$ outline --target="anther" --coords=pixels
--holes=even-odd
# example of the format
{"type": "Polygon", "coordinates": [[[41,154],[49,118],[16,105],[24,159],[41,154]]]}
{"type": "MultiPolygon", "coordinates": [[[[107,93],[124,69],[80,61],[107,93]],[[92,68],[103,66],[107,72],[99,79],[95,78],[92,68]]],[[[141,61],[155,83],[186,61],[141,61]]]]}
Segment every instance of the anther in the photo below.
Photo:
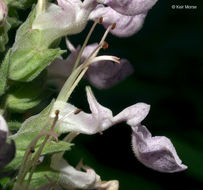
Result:
{"type": "Polygon", "coordinates": [[[102,47],[105,51],[109,46],[109,44],[108,43],[104,41],[102,47]]]}
{"type": "Polygon", "coordinates": [[[30,150],[31,153],[34,153],[35,151],[33,147],[31,147],[30,150]]]}
{"type": "Polygon", "coordinates": [[[75,110],[74,114],[76,115],[80,113],[82,110],[83,109],[78,109],[76,110],[75,110]]]}
{"type": "Polygon", "coordinates": [[[58,110],[56,110],[55,113],[56,116],[58,116],[60,111],[58,110]]]}
{"type": "Polygon", "coordinates": [[[99,20],[99,24],[102,24],[103,22],[103,17],[100,17],[99,20]]]}
{"type": "Polygon", "coordinates": [[[115,29],[116,25],[116,23],[113,23],[111,28],[112,30],[115,29]]]}

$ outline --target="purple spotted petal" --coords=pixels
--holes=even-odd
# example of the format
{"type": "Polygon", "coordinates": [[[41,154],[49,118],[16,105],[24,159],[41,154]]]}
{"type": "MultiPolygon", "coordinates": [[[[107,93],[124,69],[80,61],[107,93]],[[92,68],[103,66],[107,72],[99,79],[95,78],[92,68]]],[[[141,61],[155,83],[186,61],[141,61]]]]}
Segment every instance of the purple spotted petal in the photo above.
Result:
{"type": "Polygon", "coordinates": [[[115,11],[109,7],[105,7],[102,5],[98,5],[97,8],[92,11],[90,15],[90,19],[94,19],[93,20],[102,16],[103,18],[103,24],[105,28],[106,28],[113,23],[116,23],[116,28],[112,30],[111,29],[111,33],[119,37],[127,37],[131,36],[137,32],[142,28],[146,15],[147,14],[141,14],[133,16],[129,16],[123,15],[115,11]]]}
{"type": "Polygon", "coordinates": [[[187,169],[187,166],[183,165],[181,160],[179,158],[173,145],[169,139],[163,136],[158,136],[152,137],[150,132],[149,132],[145,126],[144,126],[138,125],[140,126],[132,126],[133,133],[132,134],[132,144],[134,153],[138,160],[148,167],[161,172],[165,172],[169,173],[178,172],[187,169]]]}
{"type": "Polygon", "coordinates": [[[113,9],[121,14],[126,15],[127,15],[131,16],[140,14],[148,12],[148,10],[152,8],[158,0],[99,0],[99,2],[101,2],[109,6],[113,9]]]}
{"type": "Polygon", "coordinates": [[[114,117],[111,110],[99,104],[93,94],[93,93],[89,87],[86,88],[88,101],[91,113],[86,113],[82,111],[77,114],[74,113],[79,109],[69,103],[65,103],[60,101],[56,101],[51,113],[51,117],[55,117],[55,110],[60,110],[59,119],[57,126],[59,133],[70,132],[77,132],[85,134],[89,134],[89,135],[104,131],[115,124],[122,122],[127,122],[128,124],[132,123],[138,125],[139,125],[141,121],[145,118],[149,111],[149,105],[142,103],[138,103],[129,107],[125,109],[114,117]]]}

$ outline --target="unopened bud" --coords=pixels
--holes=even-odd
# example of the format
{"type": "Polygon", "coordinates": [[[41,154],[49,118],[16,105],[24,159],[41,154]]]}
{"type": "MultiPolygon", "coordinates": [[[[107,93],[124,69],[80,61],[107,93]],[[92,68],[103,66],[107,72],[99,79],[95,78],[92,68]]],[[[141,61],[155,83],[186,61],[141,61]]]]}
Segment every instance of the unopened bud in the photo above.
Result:
{"type": "Polygon", "coordinates": [[[4,0],[0,0],[0,25],[1,27],[4,23],[6,19],[8,11],[6,3],[5,4],[4,0]]]}

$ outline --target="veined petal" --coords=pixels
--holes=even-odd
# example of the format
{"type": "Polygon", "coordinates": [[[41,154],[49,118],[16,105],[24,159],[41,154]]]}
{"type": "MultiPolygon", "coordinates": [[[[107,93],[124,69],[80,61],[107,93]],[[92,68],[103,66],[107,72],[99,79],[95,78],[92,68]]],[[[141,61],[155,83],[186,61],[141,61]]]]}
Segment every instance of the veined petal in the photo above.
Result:
{"type": "Polygon", "coordinates": [[[103,3],[109,6],[116,11],[124,15],[129,15],[131,16],[140,14],[145,13],[155,5],[155,3],[159,0],[99,0],[99,2],[103,3]]]}
{"type": "Polygon", "coordinates": [[[111,29],[111,33],[117,36],[122,37],[127,37],[132,35],[139,31],[141,29],[145,19],[146,15],[146,13],[140,14],[133,16],[129,16],[123,15],[115,11],[109,7],[105,7],[102,5],[98,5],[97,8],[92,11],[89,18],[93,20],[102,16],[103,18],[103,24],[106,29],[110,24],[115,23],[116,23],[116,28],[112,30],[111,29]]]}
{"type": "Polygon", "coordinates": [[[121,112],[113,118],[118,122],[125,121],[126,121],[128,125],[132,126],[130,125],[136,126],[140,124],[145,118],[148,114],[150,109],[150,105],[143,103],[138,103],[129,107],[128,107],[121,112]]]}
{"type": "Polygon", "coordinates": [[[55,117],[55,110],[59,110],[60,111],[59,116],[59,120],[57,123],[59,133],[63,133],[72,131],[73,132],[77,132],[85,134],[89,134],[89,135],[104,131],[113,125],[118,123],[121,122],[125,121],[129,124],[133,123],[134,124],[140,124],[140,123],[146,116],[149,110],[149,105],[143,103],[139,103],[131,106],[122,111],[122,112],[114,117],[111,110],[99,104],[93,94],[89,86],[86,89],[87,93],[87,97],[91,113],[89,114],[82,111],[76,114],[74,113],[76,113],[78,109],[74,106],[68,103],[67,103],[60,101],[56,101],[54,105],[51,113],[51,117],[55,117]]]}
{"type": "Polygon", "coordinates": [[[145,126],[138,125],[140,126],[132,126],[133,133],[132,134],[132,144],[134,153],[138,160],[148,167],[161,172],[165,172],[169,173],[178,172],[187,169],[187,166],[183,165],[182,162],[178,156],[175,149],[173,145],[169,139],[163,136],[158,136],[152,137],[150,132],[149,132],[145,126]]]}

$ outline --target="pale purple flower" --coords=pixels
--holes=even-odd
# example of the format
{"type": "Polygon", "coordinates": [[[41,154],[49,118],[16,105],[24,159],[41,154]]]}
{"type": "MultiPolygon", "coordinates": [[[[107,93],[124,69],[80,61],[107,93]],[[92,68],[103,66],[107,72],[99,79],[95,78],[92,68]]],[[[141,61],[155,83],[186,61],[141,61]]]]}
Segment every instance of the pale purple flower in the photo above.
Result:
{"type": "Polygon", "coordinates": [[[51,163],[51,168],[59,172],[60,172],[60,177],[58,183],[66,189],[86,189],[105,190],[118,190],[119,186],[119,184],[117,180],[105,181],[101,181],[100,176],[91,168],[87,166],[83,165],[81,161],[75,168],[68,163],[68,162],[61,158],[59,162],[58,159],[58,154],[56,154],[52,156],[51,163]],[[83,169],[84,171],[80,170],[83,169]]]}
{"type": "Polygon", "coordinates": [[[5,2],[3,1],[5,0],[0,0],[0,26],[2,26],[6,19],[8,12],[7,6],[5,2]]]}
{"type": "Polygon", "coordinates": [[[100,4],[92,11],[89,17],[90,19],[95,20],[96,18],[103,17],[103,24],[106,29],[110,24],[115,23],[116,23],[116,28],[110,32],[113,34],[120,37],[126,37],[131,36],[137,32],[142,28],[146,15],[146,13],[139,14],[137,15],[129,16],[121,14],[118,12],[109,7],[106,7],[100,4]]]}
{"type": "Polygon", "coordinates": [[[59,183],[61,185],[66,189],[73,189],[77,188],[82,189],[94,189],[96,183],[100,181],[100,177],[96,174],[94,170],[90,168],[86,169],[86,172],[81,171],[76,169],[70,165],[63,159],[62,159],[58,162],[59,161],[55,162],[54,157],[58,156],[57,155],[57,154],[52,157],[52,159],[51,168],[55,170],[60,172],[60,176],[59,183]]]}
{"type": "Polygon", "coordinates": [[[14,158],[15,154],[15,146],[14,141],[11,141],[11,144],[9,144],[6,142],[8,134],[8,127],[6,122],[2,116],[0,114],[0,171],[14,158]]]}
{"type": "Polygon", "coordinates": [[[138,125],[132,125],[132,131],[133,129],[132,138],[132,144],[134,153],[138,160],[148,167],[161,172],[165,172],[170,173],[182,171],[188,168],[184,164],[183,166],[182,162],[178,156],[174,147],[170,140],[167,137],[163,136],[157,136],[153,137],[146,127],[141,125],[137,126],[138,125]]]}
{"type": "Polygon", "coordinates": [[[56,125],[58,133],[74,132],[86,134],[91,135],[103,131],[116,124],[121,122],[125,122],[132,127],[133,132],[132,136],[132,140],[133,150],[138,160],[148,167],[158,171],[171,173],[180,171],[185,170],[188,166],[183,165],[177,154],[175,149],[169,139],[163,136],[152,137],[150,132],[148,131],[146,127],[141,125],[141,123],[148,113],[150,108],[150,106],[144,103],[138,103],[128,107],[115,116],[114,117],[111,110],[99,104],[93,94],[90,88],[88,86],[86,89],[87,93],[87,97],[91,113],[86,113],[82,111],[78,111],[79,109],[72,105],[61,101],[56,101],[54,105],[51,113],[51,117],[54,117],[54,111],[59,109],[59,119],[56,125]]]}
{"type": "Polygon", "coordinates": [[[91,11],[95,8],[97,4],[96,0],[84,0],[83,2],[80,0],[58,0],[58,5],[51,3],[47,3],[45,9],[46,10],[42,10],[38,11],[39,7],[37,7],[37,15],[32,25],[33,30],[34,29],[38,29],[45,32],[43,38],[48,40],[47,41],[53,40],[52,41],[52,42],[56,39],[63,36],[68,35],[80,33],[85,27],[88,21],[88,18],[91,11]]]}
{"type": "MultiPolygon", "coordinates": [[[[133,68],[129,61],[126,59],[120,59],[120,64],[112,62],[113,61],[98,61],[91,64],[86,74],[85,73],[85,78],[94,86],[100,89],[104,89],[109,88],[123,80],[127,77],[133,73],[133,68]]],[[[54,80],[53,81],[58,84],[56,85],[62,86],[64,82],[71,73],[71,72],[80,50],[80,46],[78,46],[76,50],[73,46],[70,49],[70,43],[68,46],[70,51],[71,51],[70,55],[68,56],[66,60],[64,60],[61,58],[56,59],[48,68],[48,69],[49,78],[54,80]]],[[[99,44],[95,43],[85,47],[84,51],[83,51],[81,59],[80,64],[85,61],[98,45],[99,44]]]]}
{"type": "Polygon", "coordinates": [[[98,0],[99,2],[107,5],[111,7],[111,8],[124,15],[128,15],[131,16],[140,14],[148,12],[155,4],[158,0],[98,0]]]}
{"type": "Polygon", "coordinates": [[[78,108],[74,106],[69,103],[67,103],[60,101],[56,101],[54,105],[51,113],[51,117],[54,117],[55,110],[60,110],[59,116],[59,120],[57,123],[57,129],[59,133],[72,132],[76,132],[90,135],[101,132],[116,124],[124,121],[131,125],[132,121],[134,125],[139,125],[144,118],[145,118],[149,111],[150,106],[144,103],[138,103],[128,107],[114,117],[111,110],[99,104],[91,91],[90,87],[86,88],[88,102],[90,107],[91,113],[86,113],[82,111],[77,114],[74,113],[77,112],[78,108]]]}

